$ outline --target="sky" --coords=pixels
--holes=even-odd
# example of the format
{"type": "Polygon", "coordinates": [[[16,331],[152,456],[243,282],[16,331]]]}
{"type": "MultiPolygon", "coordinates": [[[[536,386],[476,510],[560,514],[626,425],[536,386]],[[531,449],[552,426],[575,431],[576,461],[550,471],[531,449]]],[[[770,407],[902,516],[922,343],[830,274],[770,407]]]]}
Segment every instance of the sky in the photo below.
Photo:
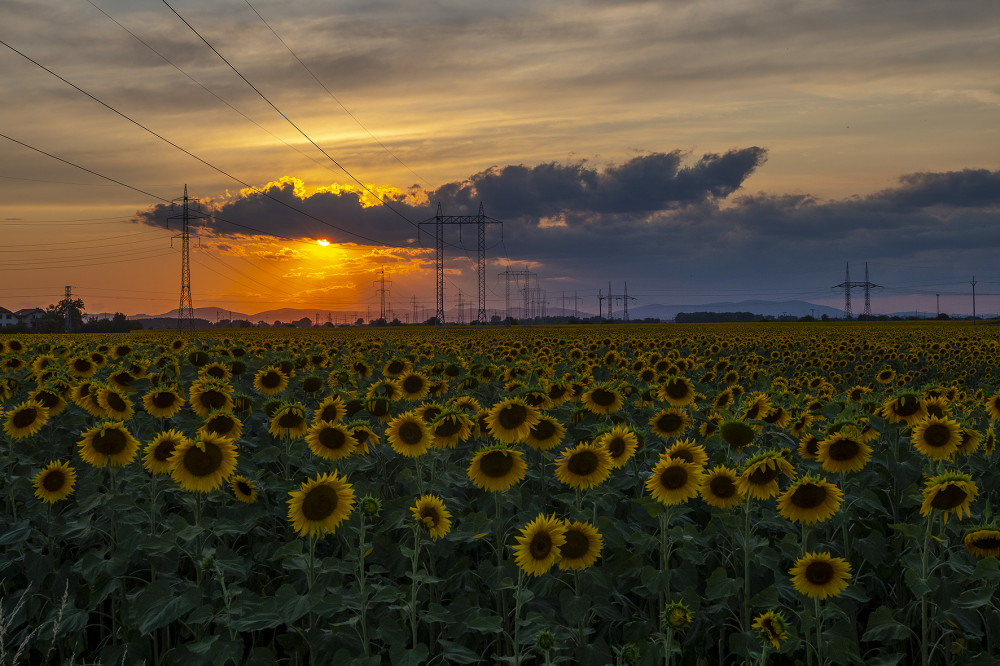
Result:
{"type": "MultiPolygon", "coordinates": [[[[433,216],[486,216],[486,309],[504,311],[509,277],[515,303],[526,273],[549,314],[566,307],[597,312],[599,295],[628,293],[631,307],[761,299],[843,306],[843,281],[863,281],[868,267],[873,313],[907,311],[970,313],[974,280],[978,314],[1000,312],[1000,76],[1000,5],[994,0],[747,0],[733,1],[445,0],[418,3],[399,0],[0,0],[0,109],[0,306],[13,310],[56,303],[68,285],[90,313],[160,314],[178,308],[181,290],[181,205],[169,203],[189,192],[191,293],[194,307],[215,306],[249,314],[285,307],[315,310],[321,320],[380,312],[382,292],[400,320],[433,315],[435,307],[435,242],[433,216]]],[[[445,308],[478,306],[476,224],[444,226],[445,308]]],[[[852,291],[855,315],[862,310],[863,291],[852,291]]]]}

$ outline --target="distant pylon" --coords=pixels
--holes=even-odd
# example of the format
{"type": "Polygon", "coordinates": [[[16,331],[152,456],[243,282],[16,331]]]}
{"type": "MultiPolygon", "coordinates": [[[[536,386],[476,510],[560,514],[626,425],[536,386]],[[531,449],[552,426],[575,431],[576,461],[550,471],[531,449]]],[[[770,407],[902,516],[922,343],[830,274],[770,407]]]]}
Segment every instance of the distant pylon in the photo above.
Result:
{"type": "Polygon", "coordinates": [[[178,313],[178,331],[184,330],[185,326],[191,331],[195,329],[191,287],[190,264],[190,235],[189,224],[191,219],[204,219],[205,216],[200,214],[192,215],[190,210],[191,202],[197,201],[188,197],[188,189],[185,183],[183,197],[179,199],[174,199],[171,206],[180,201],[182,205],[182,213],[178,216],[173,216],[167,219],[180,219],[182,223],[181,233],[173,238],[180,238],[182,246],[181,289],[178,313]]]}
{"type": "Polygon", "coordinates": [[[384,266],[381,269],[381,275],[380,279],[374,281],[374,284],[379,285],[377,292],[380,296],[380,318],[385,321],[387,321],[387,315],[386,300],[389,292],[386,288],[386,283],[391,284],[391,280],[387,281],[385,278],[384,266]]]}
{"type": "Polygon", "coordinates": [[[844,288],[845,302],[844,311],[845,319],[849,320],[853,318],[851,299],[851,290],[854,288],[863,288],[865,291],[865,302],[864,311],[862,317],[867,318],[871,318],[870,291],[874,288],[880,288],[880,286],[870,282],[869,278],[867,261],[865,269],[865,282],[851,282],[849,274],[849,264],[845,263],[845,280],[840,284],[834,286],[835,289],[844,288]]]}
{"type": "Polygon", "coordinates": [[[64,299],[66,306],[64,321],[64,327],[65,333],[72,333],[72,320],[71,315],[72,309],[71,305],[72,297],[72,291],[71,286],[65,286],[64,299]]]}

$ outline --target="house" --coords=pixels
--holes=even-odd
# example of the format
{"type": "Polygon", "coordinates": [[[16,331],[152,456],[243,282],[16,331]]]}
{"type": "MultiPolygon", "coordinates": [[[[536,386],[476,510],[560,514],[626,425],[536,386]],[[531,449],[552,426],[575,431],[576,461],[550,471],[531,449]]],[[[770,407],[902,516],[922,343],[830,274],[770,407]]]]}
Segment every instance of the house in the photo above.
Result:
{"type": "Polygon", "coordinates": [[[26,324],[30,328],[34,328],[37,320],[41,318],[45,315],[45,311],[39,308],[23,308],[14,313],[19,322],[26,324]]]}
{"type": "Polygon", "coordinates": [[[17,315],[9,310],[0,306],[0,327],[4,327],[16,325],[19,321],[17,315]]]}

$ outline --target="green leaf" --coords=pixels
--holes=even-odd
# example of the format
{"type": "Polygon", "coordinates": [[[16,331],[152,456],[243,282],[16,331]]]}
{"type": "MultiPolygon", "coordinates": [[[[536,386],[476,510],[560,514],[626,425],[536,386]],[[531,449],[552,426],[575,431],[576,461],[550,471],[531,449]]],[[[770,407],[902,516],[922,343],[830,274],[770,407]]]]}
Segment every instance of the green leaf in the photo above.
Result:
{"type": "Polygon", "coordinates": [[[737,580],[729,578],[725,569],[721,567],[717,567],[706,581],[706,598],[713,601],[718,599],[735,595],[739,590],[740,585],[737,580]]]}
{"type": "Polygon", "coordinates": [[[862,637],[862,641],[882,642],[892,640],[902,640],[911,638],[911,632],[909,628],[895,619],[890,608],[886,606],[881,606],[869,616],[868,628],[862,637]]]}
{"type": "Polygon", "coordinates": [[[0,537],[0,545],[8,545],[21,542],[25,540],[30,532],[30,525],[29,521],[23,521],[18,523],[11,529],[0,537]]]}
{"type": "Polygon", "coordinates": [[[482,656],[468,648],[459,644],[449,641],[443,640],[439,640],[437,645],[443,649],[440,656],[444,659],[445,663],[471,664],[481,662],[482,656]]]}
{"type": "Polygon", "coordinates": [[[465,627],[471,630],[486,633],[499,633],[502,628],[502,618],[497,615],[479,614],[481,615],[475,615],[464,622],[465,627]]]}
{"type": "Polygon", "coordinates": [[[165,626],[177,620],[196,607],[201,597],[201,590],[191,587],[179,595],[161,579],[150,584],[135,597],[131,604],[131,613],[135,620],[138,632],[142,634],[147,634],[154,630],[165,626]]]}

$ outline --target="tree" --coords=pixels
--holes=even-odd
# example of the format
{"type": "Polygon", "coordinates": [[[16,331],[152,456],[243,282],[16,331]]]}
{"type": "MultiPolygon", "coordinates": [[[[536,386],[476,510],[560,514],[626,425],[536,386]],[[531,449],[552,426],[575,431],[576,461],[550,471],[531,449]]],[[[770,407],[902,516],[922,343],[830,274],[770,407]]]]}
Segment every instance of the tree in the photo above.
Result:
{"type": "Polygon", "coordinates": [[[79,331],[83,327],[84,305],[82,299],[74,299],[65,297],[56,304],[49,305],[45,310],[45,314],[36,322],[36,329],[40,332],[58,332],[65,331],[65,324],[68,312],[71,331],[79,331]]]}

